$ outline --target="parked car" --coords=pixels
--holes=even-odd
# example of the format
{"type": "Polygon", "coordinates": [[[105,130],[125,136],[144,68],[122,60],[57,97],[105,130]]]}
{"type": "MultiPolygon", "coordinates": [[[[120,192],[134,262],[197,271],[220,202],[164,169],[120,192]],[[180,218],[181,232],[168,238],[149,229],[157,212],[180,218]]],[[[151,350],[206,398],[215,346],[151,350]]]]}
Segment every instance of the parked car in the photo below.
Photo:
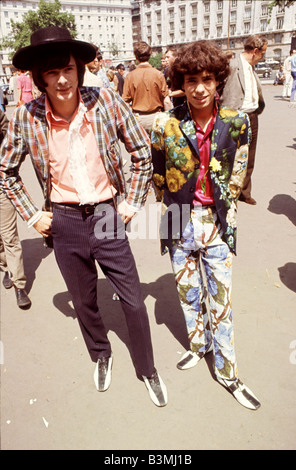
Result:
{"type": "Polygon", "coordinates": [[[276,60],[272,59],[268,58],[270,59],[266,59],[265,62],[267,65],[273,69],[279,68],[280,64],[280,62],[276,60]]]}
{"type": "Polygon", "coordinates": [[[0,86],[4,94],[10,93],[9,92],[9,84],[1,84],[0,86]]]}
{"type": "Polygon", "coordinates": [[[269,78],[272,72],[272,68],[270,66],[265,63],[259,63],[255,66],[255,70],[259,77],[269,78]]]}

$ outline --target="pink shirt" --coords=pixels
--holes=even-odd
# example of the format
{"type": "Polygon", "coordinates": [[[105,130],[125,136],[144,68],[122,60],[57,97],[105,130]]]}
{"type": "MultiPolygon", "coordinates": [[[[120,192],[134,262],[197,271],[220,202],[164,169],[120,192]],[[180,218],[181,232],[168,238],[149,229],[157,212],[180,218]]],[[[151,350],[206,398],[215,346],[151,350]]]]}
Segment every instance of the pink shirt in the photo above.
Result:
{"type": "Polygon", "coordinates": [[[197,180],[195,193],[193,203],[195,205],[215,205],[212,184],[209,169],[210,152],[211,144],[211,134],[215,121],[217,113],[217,109],[215,106],[214,110],[214,114],[206,129],[205,133],[196,121],[195,123],[196,129],[196,134],[198,143],[200,158],[200,168],[199,175],[197,180]]]}
{"type": "MultiPolygon", "coordinates": [[[[80,203],[78,195],[73,183],[73,179],[70,173],[68,158],[68,144],[70,123],[61,117],[54,114],[46,96],[46,116],[49,127],[49,163],[51,179],[51,201],[58,203],[80,203]]],[[[115,188],[111,186],[99,152],[92,126],[86,114],[84,116],[82,125],[80,129],[80,133],[83,137],[86,153],[86,161],[87,173],[90,181],[93,185],[97,196],[95,202],[105,201],[113,197],[116,192],[115,188]]],[[[73,115],[72,120],[76,117],[77,112],[73,115]]]]}
{"type": "Polygon", "coordinates": [[[17,88],[21,90],[21,94],[20,99],[25,103],[29,102],[29,101],[33,100],[32,90],[33,86],[31,76],[23,73],[17,77],[17,88]]]}

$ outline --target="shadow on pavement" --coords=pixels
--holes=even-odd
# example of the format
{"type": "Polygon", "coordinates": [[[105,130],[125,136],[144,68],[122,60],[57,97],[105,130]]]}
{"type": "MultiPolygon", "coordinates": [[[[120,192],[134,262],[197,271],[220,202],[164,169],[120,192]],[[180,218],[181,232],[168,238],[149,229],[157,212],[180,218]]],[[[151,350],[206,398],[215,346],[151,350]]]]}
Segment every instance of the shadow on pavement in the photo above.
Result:
{"type": "Polygon", "coordinates": [[[273,213],[285,215],[295,226],[296,224],[296,200],[291,197],[290,195],[282,194],[278,194],[271,199],[269,203],[268,210],[273,213]]]}
{"type": "Polygon", "coordinates": [[[295,143],[294,143],[291,145],[290,145],[286,147],[289,148],[296,149],[296,138],[293,139],[295,143]]]}
{"type": "Polygon", "coordinates": [[[278,268],[280,278],[283,284],[291,290],[295,292],[296,292],[296,263],[288,262],[290,263],[287,263],[283,266],[278,268]]]}
{"type": "Polygon", "coordinates": [[[26,239],[21,241],[22,248],[23,254],[23,258],[25,273],[27,278],[26,287],[26,291],[29,293],[32,287],[34,281],[36,277],[36,271],[43,259],[45,259],[53,250],[43,247],[43,238],[34,238],[32,239],[26,239]]]}
{"type": "MultiPolygon", "coordinates": [[[[296,227],[296,200],[289,195],[282,194],[278,194],[271,199],[269,203],[268,210],[273,213],[285,215],[296,227]]],[[[280,279],[282,283],[292,291],[296,292],[296,263],[289,262],[283,266],[278,268],[280,279]]]]}
{"type": "MultiPolygon", "coordinates": [[[[164,324],[168,328],[170,332],[185,349],[189,349],[187,334],[183,313],[180,305],[176,290],[174,278],[172,274],[166,274],[154,282],[147,284],[141,283],[144,299],[151,295],[155,300],[155,309],[154,313],[157,324],[164,324]]],[[[107,332],[113,331],[126,346],[131,354],[131,350],[129,341],[129,337],[124,315],[121,306],[120,301],[115,301],[112,299],[114,291],[107,279],[98,279],[98,302],[103,321],[107,332]]],[[[71,298],[69,292],[62,292],[56,294],[53,298],[53,305],[67,317],[76,318],[76,314],[71,302],[71,298]]],[[[152,345],[153,343],[153,334],[152,336],[152,345]]]]}

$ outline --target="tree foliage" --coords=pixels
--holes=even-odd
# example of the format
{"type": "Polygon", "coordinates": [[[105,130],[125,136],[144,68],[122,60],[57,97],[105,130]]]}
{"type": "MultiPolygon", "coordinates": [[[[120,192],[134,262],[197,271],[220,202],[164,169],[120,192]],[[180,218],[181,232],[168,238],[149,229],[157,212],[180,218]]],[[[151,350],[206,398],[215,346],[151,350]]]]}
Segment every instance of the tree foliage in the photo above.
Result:
{"type": "Polygon", "coordinates": [[[296,0],[272,0],[268,6],[271,14],[273,8],[277,6],[289,7],[294,4],[296,0]]]}
{"type": "Polygon", "coordinates": [[[160,70],[161,68],[161,58],[163,55],[162,53],[158,53],[156,54],[151,56],[149,62],[152,66],[160,70]]]}
{"type": "Polygon", "coordinates": [[[66,27],[70,32],[74,39],[77,35],[74,15],[69,13],[61,12],[61,2],[58,0],[54,0],[54,3],[49,3],[44,0],[40,0],[37,11],[30,11],[24,14],[21,22],[16,22],[11,19],[11,33],[1,41],[0,46],[2,48],[7,48],[12,51],[11,56],[20,48],[30,45],[30,36],[38,29],[50,26],[59,26],[66,27]]]}

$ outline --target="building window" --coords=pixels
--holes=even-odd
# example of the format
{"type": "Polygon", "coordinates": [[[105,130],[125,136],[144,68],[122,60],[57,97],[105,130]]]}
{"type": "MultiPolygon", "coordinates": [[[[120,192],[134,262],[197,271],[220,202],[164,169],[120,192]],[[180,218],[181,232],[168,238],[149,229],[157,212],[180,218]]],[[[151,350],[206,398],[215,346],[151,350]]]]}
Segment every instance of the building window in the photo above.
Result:
{"type": "Polygon", "coordinates": [[[283,29],[284,17],[280,17],[278,18],[277,19],[277,29],[283,29]]]}
{"type": "Polygon", "coordinates": [[[223,1],[218,1],[217,4],[217,9],[219,10],[223,10],[223,1]]]}
{"type": "Polygon", "coordinates": [[[250,19],[251,17],[251,8],[247,8],[245,11],[244,16],[245,18],[250,19]]]}
{"type": "Polygon", "coordinates": [[[268,14],[268,5],[264,4],[266,5],[262,5],[261,8],[261,16],[267,16],[268,14]]]}
{"type": "Polygon", "coordinates": [[[230,17],[230,21],[232,22],[236,22],[237,20],[237,12],[235,11],[231,11],[230,17]]]}
{"type": "Polygon", "coordinates": [[[236,34],[236,25],[230,25],[230,35],[232,36],[236,34]]]}
{"type": "Polygon", "coordinates": [[[267,20],[261,20],[260,23],[260,31],[263,32],[267,30],[267,26],[268,24],[267,20]]]}
{"type": "Polygon", "coordinates": [[[196,15],[197,13],[197,4],[195,3],[196,4],[192,4],[191,7],[192,11],[192,15],[196,15]]]}
{"type": "Polygon", "coordinates": [[[222,27],[218,26],[220,27],[217,27],[217,37],[222,37],[222,27]]]}
{"type": "Polygon", "coordinates": [[[280,49],[275,49],[274,52],[274,58],[277,60],[281,61],[282,55],[282,50],[280,49]]]}
{"type": "Polygon", "coordinates": [[[248,23],[244,23],[244,34],[248,34],[250,31],[250,22],[246,22],[248,23]]]}

